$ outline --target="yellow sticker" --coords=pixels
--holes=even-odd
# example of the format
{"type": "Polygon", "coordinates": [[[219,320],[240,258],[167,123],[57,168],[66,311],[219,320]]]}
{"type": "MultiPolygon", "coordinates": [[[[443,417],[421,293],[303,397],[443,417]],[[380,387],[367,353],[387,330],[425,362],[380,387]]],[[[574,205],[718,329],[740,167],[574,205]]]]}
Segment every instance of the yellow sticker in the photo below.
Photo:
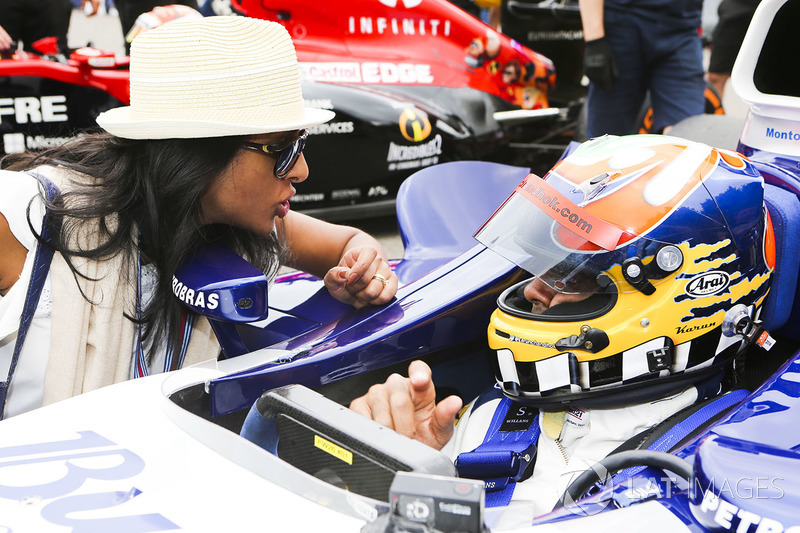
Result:
{"type": "Polygon", "coordinates": [[[315,434],[314,439],[314,446],[347,463],[352,465],[353,461],[353,453],[315,434]]]}
{"type": "Polygon", "coordinates": [[[399,125],[401,133],[407,140],[414,142],[421,142],[428,138],[432,130],[432,127],[428,116],[423,112],[414,108],[405,108],[401,114],[399,120],[399,125]]]}

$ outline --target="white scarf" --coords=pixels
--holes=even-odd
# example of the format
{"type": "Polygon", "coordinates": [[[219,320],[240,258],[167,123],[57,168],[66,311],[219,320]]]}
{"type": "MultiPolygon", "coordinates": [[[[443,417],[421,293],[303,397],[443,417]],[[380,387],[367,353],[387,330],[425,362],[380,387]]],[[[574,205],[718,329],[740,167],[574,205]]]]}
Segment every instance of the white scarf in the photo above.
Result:
{"type": "MultiPolygon", "coordinates": [[[[56,252],[50,268],[53,301],[50,350],[45,379],[43,404],[48,404],[105,386],[127,380],[129,376],[135,328],[133,322],[124,316],[126,312],[130,315],[135,309],[137,290],[135,264],[125,264],[122,253],[104,261],[89,260],[76,257],[72,259],[74,266],[89,279],[75,277],[62,256],[56,252]]],[[[219,345],[207,320],[199,316],[195,324],[184,362],[186,366],[217,357],[219,345]]],[[[44,167],[36,169],[57,185],[63,193],[78,176],[62,169],[44,167]]],[[[85,249],[97,246],[100,242],[96,231],[87,227],[81,230],[71,245],[85,249]]]]}

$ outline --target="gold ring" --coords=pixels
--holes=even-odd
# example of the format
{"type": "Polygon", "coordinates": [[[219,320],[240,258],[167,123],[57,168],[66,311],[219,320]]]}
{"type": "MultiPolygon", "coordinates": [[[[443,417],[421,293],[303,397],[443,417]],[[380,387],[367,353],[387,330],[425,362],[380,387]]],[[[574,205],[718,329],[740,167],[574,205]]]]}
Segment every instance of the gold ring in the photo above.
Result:
{"type": "Polygon", "coordinates": [[[379,274],[372,275],[372,279],[375,280],[379,281],[384,287],[388,284],[388,279],[384,277],[379,274]]]}

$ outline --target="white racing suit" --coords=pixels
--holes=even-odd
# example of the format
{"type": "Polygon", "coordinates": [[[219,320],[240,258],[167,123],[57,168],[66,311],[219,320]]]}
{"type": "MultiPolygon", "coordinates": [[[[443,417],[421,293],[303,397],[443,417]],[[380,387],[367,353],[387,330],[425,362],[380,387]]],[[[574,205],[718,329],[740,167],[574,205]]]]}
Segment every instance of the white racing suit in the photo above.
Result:
{"type": "MultiPolygon", "coordinates": [[[[698,399],[698,390],[693,387],[677,394],[649,402],[611,409],[573,410],[543,413],[534,408],[522,406],[503,399],[502,393],[496,388],[488,391],[471,403],[458,421],[454,435],[442,451],[455,461],[464,452],[471,452],[483,444],[493,420],[501,425],[500,432],[507,426],[516,431],[529,427],[535,438],[535,462],[531,476],[506,490],[513,491],[509,502],[531,502],[533,517],[549,512],[569,485],[578,475],[634,436],[656,425],[677,412],[694,404],[698,399]],[[538,431],[532,426],[538,422],[538,431]]],[[[487,481],[487,506],[509,504],[507,491],[504,502],[491,501],[497,497],[487,481]]]]}

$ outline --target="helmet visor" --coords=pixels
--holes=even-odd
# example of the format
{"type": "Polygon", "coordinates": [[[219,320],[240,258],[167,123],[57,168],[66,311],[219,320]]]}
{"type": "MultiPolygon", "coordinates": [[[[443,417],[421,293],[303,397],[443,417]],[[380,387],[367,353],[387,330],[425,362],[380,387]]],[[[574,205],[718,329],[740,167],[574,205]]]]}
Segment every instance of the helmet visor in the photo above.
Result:
{"type": "Polygon", "coordinates": [[[594,293],[609,290],[625,291],[636,290],[629,286],[613,288],[609,276],[603,276],[613,265],[624,261],[631,245],[639,256],[654,244],[656,250],[663,246],[632,235],[601,219],[567,199],[565,195],[536,176],[530,175],[474,236],[478,241],[535,276],[558,292],[578,294],[594,293]]]}

